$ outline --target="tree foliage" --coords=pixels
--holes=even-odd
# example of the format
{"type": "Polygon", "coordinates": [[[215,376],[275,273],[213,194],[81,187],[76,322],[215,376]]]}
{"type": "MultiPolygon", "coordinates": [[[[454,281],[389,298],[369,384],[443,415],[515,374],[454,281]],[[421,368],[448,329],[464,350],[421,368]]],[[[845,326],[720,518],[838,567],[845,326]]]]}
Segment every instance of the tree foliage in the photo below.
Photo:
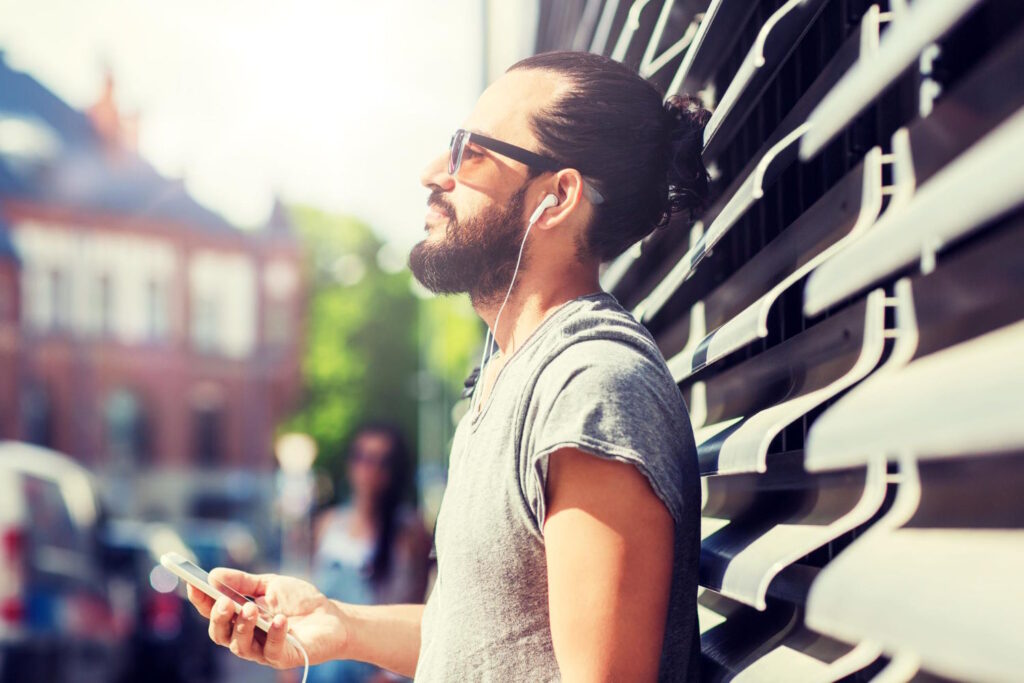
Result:
{"type": "Polygon", "coordinates": [[[306,252],[306,273],[309,295],[303,368],[305,395],[300,409],[282,427],[283,431],[298,430],[309,434],[317,441],[319,452],[315,466],[327,474],[339,485],[338,496],[344,496],[343,462],[347,443],[355,427],[368,419],[384,419],[397,423],[415,446],[417,408],[414,381],[418,368],[416,341],[418,302],[409,289],[409,272],[388,273],[379,268],[377,256],[383,244],[367,225],[351,217],[333,215],[308,207],[294,207],[291,214],[306,252]]]}
{"type": "Polygon", "coordinates": [[[348,495],[344,469],[347,444],[356,426],[367,420],[385,419],[395,423],[406,433],[412,452],[442,468],[453,432],[452,409],[458,403],[465,377],[476,362],[482,326],[465,297],[425,297],[406,269],[390,273],[377,265],[383,244],[367,224],[351,217],[334,215],[309,207],[292,207],[292,218],[307,255],[305,265],[309,296],[302,367],[305,386],[303,404],[278,430],[305,432],[316,440],[319,452],[315,467],[334,481],[336,499],[348,495]]]}

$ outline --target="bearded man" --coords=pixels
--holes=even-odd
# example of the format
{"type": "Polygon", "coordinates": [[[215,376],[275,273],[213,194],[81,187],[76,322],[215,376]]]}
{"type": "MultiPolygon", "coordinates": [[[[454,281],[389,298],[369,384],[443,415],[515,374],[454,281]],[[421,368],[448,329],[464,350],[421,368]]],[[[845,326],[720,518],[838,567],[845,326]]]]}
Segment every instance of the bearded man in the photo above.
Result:
{"type": "Polygon", "coordinates": [[[267,634],[255,630],[256,609],[249,604],[237,617],[230,602],[212,600],[190,588],[190,599],[210,621],[210,637],[239,656],[280,668],[301,665],[301,653],[284,638],[289,630],[305,647],[313,663],[339,658],[362,660],[421,681],[659,681],[696,679],[699,654],[696,604],[700,492],[694,442],[683,398],[650,334],[599,285],[599,267],[684,209],[693,217],[707,191],[707,177],[699,158],[701,130],[708,116],[694,101],[673,97],[665,103],[658,90],[618,62],[588,53],[561,52],[538,55],[517,63],[485,91],[444,154],[428,165],[420,179],[429,192],[425,237],[410,254],[410,267],[421,284],[438,293],[467,293],[498,347],[482,366],[451,448],[449,479],[436,526],[437,578],[425,605],[359,606],[328,600],[310,584],[293,578],[215,569],[213,578],[262,600],[276,616],[267,634]]]}

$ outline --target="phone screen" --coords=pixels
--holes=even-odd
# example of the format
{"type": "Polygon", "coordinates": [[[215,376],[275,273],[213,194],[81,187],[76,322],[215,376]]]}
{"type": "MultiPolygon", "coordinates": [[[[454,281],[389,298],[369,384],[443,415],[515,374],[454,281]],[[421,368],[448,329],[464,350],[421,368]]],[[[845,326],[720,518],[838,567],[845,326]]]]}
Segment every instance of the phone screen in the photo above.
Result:
{"type": "Polygon", "coordinates": [[[255,602],[254,599],[243,595],[226,585],[220,582],[213,581],[207,572],[190,561],[185,560],[177,563],[180,568],[201,581],[214,587],[230,599],[240,605],[244,605],[248,602],[253,602],[262,613],[270,615],[270,612],[255,602]]]}

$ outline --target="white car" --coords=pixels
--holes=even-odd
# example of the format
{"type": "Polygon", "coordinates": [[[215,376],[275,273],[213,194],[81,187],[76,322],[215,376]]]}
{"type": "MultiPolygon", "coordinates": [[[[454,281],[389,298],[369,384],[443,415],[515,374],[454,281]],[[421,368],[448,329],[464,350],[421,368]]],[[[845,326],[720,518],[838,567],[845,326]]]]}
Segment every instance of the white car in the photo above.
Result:
{"type": "Polygon", "coordinates": [[[0,441],[0,681],[114,681],[123,662],[123,642],[131,625],[122,622],[111,607],[96,534],[101,508],[90,472],[70,458],[49,449],[18,442],[0,441]]]}

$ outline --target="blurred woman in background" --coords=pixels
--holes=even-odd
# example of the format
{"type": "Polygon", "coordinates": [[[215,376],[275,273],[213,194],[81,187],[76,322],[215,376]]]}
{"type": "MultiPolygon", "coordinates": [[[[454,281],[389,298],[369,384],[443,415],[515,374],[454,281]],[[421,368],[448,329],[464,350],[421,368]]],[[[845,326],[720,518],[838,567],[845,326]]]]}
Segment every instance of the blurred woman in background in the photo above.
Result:
{"type": "MultiPolygon", "coordinates": [[[[352,493],[347,502],[327,509],[316,518],[314,526],[313,583],[328,597],[345,602],[364,604],[397,603],[422,603],[425,596],[430,538],[415,507],[402,499],[413,475],[411,457],[401,432],[392,424],[374,421],[356,429],[348,454],[347,473],[352,493]]],[[[345,683],[405,680],[363,662],[333,661],[311,668],[309,683],[345,683]]]]}

